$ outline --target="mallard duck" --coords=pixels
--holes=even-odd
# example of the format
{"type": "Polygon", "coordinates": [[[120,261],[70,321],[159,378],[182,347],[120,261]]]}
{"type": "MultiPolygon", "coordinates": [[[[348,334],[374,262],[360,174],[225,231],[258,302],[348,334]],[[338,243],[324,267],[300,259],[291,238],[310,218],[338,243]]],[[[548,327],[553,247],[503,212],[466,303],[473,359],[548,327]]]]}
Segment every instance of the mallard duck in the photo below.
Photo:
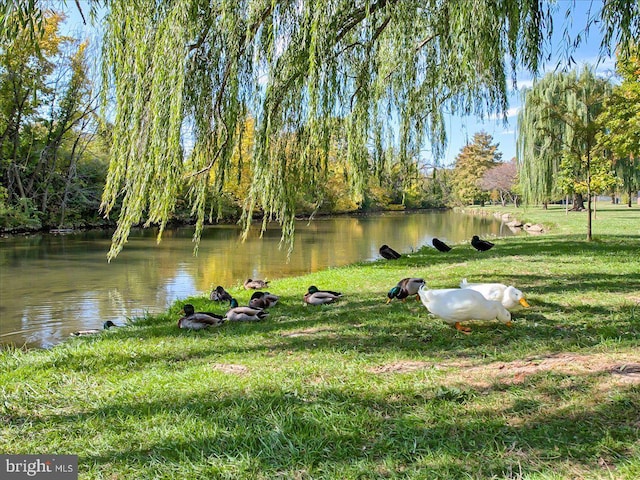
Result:
{"type": "Polygon", "coordinates": [[[183,307],[184,316],[178,320],[178,328],[196,330],[207,328],[213,326],[220,326],[224,321],[224,317],[210,312],[195,312],[194,306],[190,304],[185,304],[183,307]]]}
{"type": "Polygon", "coordinates": [[[337,297],[341,297],[342,293],[341,292],[326,290],[320,290],[314,285],[308,287],[308,293],[312,294],[317,293],[327,293],[337,297]]]}
{"type": "Polygon", "coordinates": [[[446,244],[442,241],[437,238],[433,238],[432,240],[432,244],[438,251],[443,252],[449,252],[452,248],[446,244]]]}
{"type": "Polygon", "coordinates": [[[523,294],[521,291],[512,286],[508,286],[500,283],[468,283],[465,277],[460,284],[460,288],[469,288],[478,291],[486,298],[490,300],[495,300],[501,302],[504,307],[509,310],[522,306],[526,308],[530,307],[523,294]]]}
{"type": "Polygon", "coordinates": [[[471,289],[451,289],[429,290],[421,286],[418,293],[422,302],[429,312],[441,318],[447,323],[452,325],[458,330],[464,333],[470,333],[471,329],[467,327],[463,327],[460,323],[475,320],[492,320],[496,319],[511,327],[511,315],[500,302],[486,299],[481,293],[471,289]]]}
{"type": "Polygon", "coordinates": [[[385,244],[380,247],[379,252],[382,257],[389,260],[393,260],[397,259],[401,257],[401,254],[400,254],[387,245],[385,244]]]}
{"type": "Polygon", "coordinates": [[[262,289],[267,287],[269,282],[269,281],[248,278],[244,283],[244,288],[247,289],[262,289]]]}
{"type": "Polygon", "coordinates": [[[260,308],[256,308],[248,306],[239,306],[237,301],[234,297],[231,302],[231,308],[225,313],[225,318],[230,321],[260,321],[267,317],[269,313],[260,308]]]}
{"type": "Polygon", "coordinates": [[[259,308],[263,309],[271,307],[275,305],[278,301],[279,297],[269,292],[265,292],[257,291],[252,296],[249,302],[249,306],[253,308],[259,308]]]}
{"type": "Polygon", "coordinates": [[[411,295],[415,295],[418,302],[419,300],[418,291],[421,286],[425,284],[424,279],[420,278],[404,278],[398,282],[397,285],[390,290],[387,295],[388,299],[386,303],[390,303],[394,297],[403,301],[411,295]]]}
{"type": "Polygon", "coordinates": [[[342,297],[342,295],[340,292],[324,291],[318,290],[315,286],[311,286],[308,290],[304,297],[304,302],[311,305],[321,305],[335,302],[338,299],[342,297]]]}
{"type": "Polygon", "coordinates": [[[232,297],[222,286],[218,286],[210,293],[210,297],[209,297],[211,301],[231,301],[232,297]]]}
{"type": "Polygon", "coordinates": [[[471,244],[476,250],[481,251],[486,251],[494,247],[494,243],[485,240],[481,240],[477,235],[474,235],[471,240],[471,244]]]}
{"type": "Polygon", "coordinates": [[[100,333],[113,327],[119,327],[112,320],[108,320],[103,323],[103,329],[89,329],[76,331],[71,333],[72,336],[82,336],[91,335],[95,334],[100,333]]]}

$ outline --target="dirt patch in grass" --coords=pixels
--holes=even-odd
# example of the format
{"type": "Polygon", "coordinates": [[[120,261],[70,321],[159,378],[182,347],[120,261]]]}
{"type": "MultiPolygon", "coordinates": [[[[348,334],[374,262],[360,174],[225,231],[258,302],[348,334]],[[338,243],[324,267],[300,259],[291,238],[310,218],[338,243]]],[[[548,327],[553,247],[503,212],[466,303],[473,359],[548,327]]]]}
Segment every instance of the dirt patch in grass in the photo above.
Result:
{"type": "Polygon", "coordinates": [[[416,361],[400,361],[392,363],[378,366],[368,369],[373,373],[381,374],[384,373],[404,373],[411,372],[423,369],[432,367],[434,365],[430,362],[416,361]]]}
{"type": "Polygon", "coordinates": [[[249,373],[249,369],[245,366],[237,364],[213,364],[212,367],[215,370],[221,371],[225,373],[240,375],[243,375],[249,373]]]}
{"type": "Polygon", "coordinates": [[[377,374],[400,373],[407,373],[429,368],[454,368],[459,372],[447,374],[447,378],[460,383],[485,389],[495,383],[509,384],[521,384],[530,376],[545,372],[569,375],[591,375],[601,377],[601,381],[608,385],[617,384],[640,384],[640,363],[635,362],[631,357],[622,355],[600,354],[587,355],[568,353],[560,353],[540,357],[536,357],[508,362],[494,362],[487,364],[478,364],[474,362],[467,361],[438,364],[422,361],[400,361],[371,367],[369,371],[377,374]]]}
{"type": "Polygon", "coordinates": [[[602,376],[607,382],[620,383],[640,383],[640,364],[628,356],[599,354],[587,355],[568,353],[562,353],[507,362],[494,362],[484,365],[471,364],[467,362],[446,364],[442,367],[456,367],[460,369],[458,376],[459,380],[481,387],[486,387],[495,382],[506,384],[518,384],[523,382],[530,376],[545,372],[550,372],[568,375],[587,375],[602,376]]]}
{"type": "Polygon", "coordinates": [[[317,328],[310,328],[291,332],[287,332],[280,334],[284,337],[291,337],[291,338],[295,337],[310,336],[323,332],[330,332],[334,329],[327,327],[319,327],[317,328]]]}

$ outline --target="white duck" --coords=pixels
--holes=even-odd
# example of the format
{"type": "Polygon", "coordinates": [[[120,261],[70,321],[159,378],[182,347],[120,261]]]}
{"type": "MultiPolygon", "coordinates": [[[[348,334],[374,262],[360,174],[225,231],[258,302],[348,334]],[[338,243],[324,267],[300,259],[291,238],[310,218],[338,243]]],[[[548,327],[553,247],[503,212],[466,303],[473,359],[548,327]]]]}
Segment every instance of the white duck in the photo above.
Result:
{"type": "Polygon", "coordinates": [[[471,289],[478,291],[488,300],[495,300],[501,302],[506,309],[511,310],[521,305],[526,308],[530,307],[530,306],[524,297],[523,292],[514,287],[498,283],[468,283],[465,277],[460,284],[460,288],[471,289]]]}
{"type": "Polygon", "coordinates": [[[472,329],[462,326],[461,322],[476,320],[492,320],[496,319],[511,327],[511,314],[500,302],[486,299],[481,293],[471,289],[443,289],[429,290],[422,286],[417,292],[422,302],[429,312],[441,318],[447,323],[452,325],[458,330],[464,333],[469,333],[472,329]]]}

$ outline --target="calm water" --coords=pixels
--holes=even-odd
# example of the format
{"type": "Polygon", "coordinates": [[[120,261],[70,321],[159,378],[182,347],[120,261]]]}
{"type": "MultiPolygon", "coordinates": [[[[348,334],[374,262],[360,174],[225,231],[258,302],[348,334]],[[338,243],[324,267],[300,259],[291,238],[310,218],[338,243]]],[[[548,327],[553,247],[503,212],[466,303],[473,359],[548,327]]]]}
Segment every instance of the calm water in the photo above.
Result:
{"type": "Polygon", "coordinates": [[[296,226],[295,248],[288,262],[285,249],[279,250],[280,230],[276,227],[270,228],[260,240],[257,227],[243,244],[239,239],[239,228],[233,224],[205,227],[197,257],[193,257],[192,228],[187,227],[166,231],[160,244],[155,241],[155,229],[133,231],[125,248],[113,262],[107,263],[106,256],[110,243],[110,232],[96,231],[65,235],[47,234],[0,239],[0,344],[27,345],[33,347],[48,347],[60,342],[77,329],[100,328],[105,319],[124,324],[128,318],[162,311],[177,299],[200,294],[207,295],[216,284],[228,287],[239,285],[247,278],[273,279],[302,274],[365,260],[379,259],[378,248],[385,243],[402,253],[431,243],[433,236],[452,243],[468,241],[473,234],[484,236],[505,236],[513,234],[499,220],[445,212],[426,212],[416,213],[392,213],[355,217],[318,218],[309,223],[301,220],[296,226]]]}

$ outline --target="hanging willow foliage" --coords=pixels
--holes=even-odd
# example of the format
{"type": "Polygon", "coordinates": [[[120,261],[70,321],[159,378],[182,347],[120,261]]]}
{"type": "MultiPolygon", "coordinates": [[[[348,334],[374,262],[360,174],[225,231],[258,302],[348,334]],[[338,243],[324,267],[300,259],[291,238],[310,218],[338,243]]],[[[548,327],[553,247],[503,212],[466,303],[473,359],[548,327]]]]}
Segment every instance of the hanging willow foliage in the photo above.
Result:
{"type": "Polygon", "coordinates": [[[229,171],[231,156],[239,141],[244,120],[250,115],[257,119],[255,150],[251,161],[253,176],[242,220],[246,232],[256,208],[262,209],[264,221],[275,220],[283,226],[283,238],[293,242],[296,194],[303,190],[311,192],[326,179],[330,140],[337,127],[346,138],[347,171],[355,200],[361,199],[370,171],[383,171],[392,146],[401,156],[393,161],[411,163],[425,144],[430,144],[436,158],[444,152],[445,140],[444,112],[482,116],[507,110],[507,80],[514,80],[517,67],[537,71],[544,39],[551,29],[550,3],[536,0],[293,0],[108,0],[104,44],[104,83],[113,92],[116,103],[112,158],[103,199],[103,210],[108,215],[119,197],[123,205],[108,259],[114,258],[126,242],[131,226],[143,221],[160,224],[162,230],[175,205],[179,185],[188,181],[197,222],[195,241],[199,238],[208,207],[216,202],[229,171]]]}
{"type": "Polygon", "coordinates": [[[560,196],[563,192],[559,185],[559,174],[563,159],[575,165],[576,176],[589,177],[589,162],[585,168],[582,164],[584,158],[590,160],[597,143],[596,138],[601,126],[596,120],[603,108],[604,102],[611,92],[611,86],[608,80],[599,78],[588,67],[579,72],[557,73],[551,72],[531,87],[523,92],[523,106],[518,116],[517,154],[520,185],[525,203],[545,202],[554,196],[560,196]]]}

